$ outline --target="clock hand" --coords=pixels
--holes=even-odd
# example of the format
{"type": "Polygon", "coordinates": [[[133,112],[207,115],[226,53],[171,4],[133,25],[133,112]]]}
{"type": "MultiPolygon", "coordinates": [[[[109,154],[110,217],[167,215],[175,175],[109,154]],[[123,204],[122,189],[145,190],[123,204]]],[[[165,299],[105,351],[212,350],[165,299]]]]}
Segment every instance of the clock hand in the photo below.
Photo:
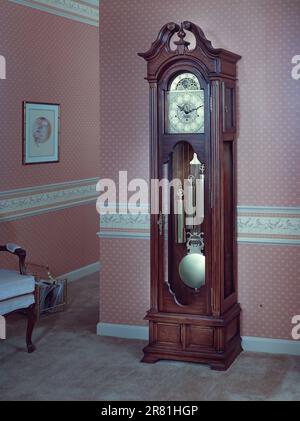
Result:
{"type": "Polygon", "coordinates": [[[187,115],[194,111],[196,111],[200,108],[204,106],[202,105],[201,105],[197,107],[189,109],[187,109],[186,104],[184,105],[178,105],[177,103],[178,108],[186,114],[184,115],[187,115]]]}
{"type": "Polygon", "coordinates": [[[199,106],[195,108],[192,108],[192,109],[187,112],[190,113],[197,110],[202,107],[204,106],[202,105],[199,106]]]}
{"type": "Polygon", "coordinates": [[[191,111],[186,109],[186,104],[181,106],[182,105],[178,105],[177,103],[177,105],[181,112],[182,110],[186,115],[190,113],[190,112],[191,111]]]}
{"type": "Polygon", "coordinates": [[[186,113],[184,106],[185,107],[184,105],[178,105],[177,103],[177,107],[181,110],[179,111],[184,111],[186,113]]]}

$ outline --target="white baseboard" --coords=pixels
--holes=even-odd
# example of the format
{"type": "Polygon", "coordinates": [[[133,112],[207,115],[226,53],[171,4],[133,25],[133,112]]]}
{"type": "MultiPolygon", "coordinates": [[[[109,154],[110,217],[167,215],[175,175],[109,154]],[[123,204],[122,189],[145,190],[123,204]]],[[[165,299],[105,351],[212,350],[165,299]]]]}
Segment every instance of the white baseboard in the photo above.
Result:
{"type": "MultiPolygon", "coordinates": [[[[242,339],[242,346],[244,351],[277,354],[284,354],[300,356],[300,341],[281,339],[276,339],[260,337],[252,337],[244,336],[242,339]]],[[[123,338],[128,339],[138,339],[147,340],[149,331],[148,326],[141,326],[120,324],[104,323],[99,322],[97,326],[97,335],[123,338]]]]}
{"type": "Polygon", "coordinates": [[[276,339],[260,337],[253,337],[243,336],[242,339],[242,346],[245,351],[254,352],[259,352],[277,354],[286,354],[291,355],[300,356],[300,341],[294,340],[280,339],[276,339]]]}
{"type": "Polygon", "coordinates": [[[149,331],[148,326],[144,326],[130,325],[121,324],[101,323],[101,322],[97,324],[97,335],[104,336],[109,336],[122,338],[129,339],[136,339],[147,340],[149,331]]]}
{"type": "Polygon", "coordinates": [[[101,267],[100,262],[96,262],[91,264],[90,264],[72,271],[59,276],[58,275],[58,279],[62,279],[67,278],[69,282],[77,280],[94,273],[99,272],[101,267]]]}

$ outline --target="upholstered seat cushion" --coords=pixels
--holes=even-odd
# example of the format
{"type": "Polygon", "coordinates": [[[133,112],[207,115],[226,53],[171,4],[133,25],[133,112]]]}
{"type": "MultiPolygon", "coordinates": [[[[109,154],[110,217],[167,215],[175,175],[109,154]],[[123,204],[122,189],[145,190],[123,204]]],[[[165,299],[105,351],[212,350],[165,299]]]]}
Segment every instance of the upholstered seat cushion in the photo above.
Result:
{"type": "Polygon", "coordinates": [[[22,295],[28,294],[33,292],[35,288],[35,280],[33,276],[25,275],[21,275],[19,272],[5,269],[0,269],[0,302],[4,300],[22,295]]]}
{"type": "Polygon", "coordinates": [[[12,312],[19,309],[25,309],[35,302],[35,299],[34,294],[26,294],[28,295],[24,295],[17,297],[13,298],[0,302],[0,315],[4,315],[12,312]]]}

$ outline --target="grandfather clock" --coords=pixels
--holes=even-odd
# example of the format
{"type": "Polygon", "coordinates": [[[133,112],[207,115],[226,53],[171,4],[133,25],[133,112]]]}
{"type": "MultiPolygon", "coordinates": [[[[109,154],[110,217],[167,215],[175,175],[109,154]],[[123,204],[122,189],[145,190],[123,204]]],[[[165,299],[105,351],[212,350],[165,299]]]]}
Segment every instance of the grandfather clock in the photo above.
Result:
{"type": "Polygon", "coordinates": [[[145,318],[149,321],[149,343],[144,349],[143,361],[150,363],[165,359],[207,363],[214,369],[226,370],[241,351],[240,324],[240,307],[237,301],[236,203],[236,63],[242,57],[226,50],[213,48],[201,29],[192,22],[185,21],[179,25],[171,22],[163,26],[148,52],[138,54],[147,61],[147,77],[150,87],[150,179],[169,181],[166,189],[161,182],[158,194],[151,194],[151,207],[158,210],[151,214],[151,307],[145,318]],[[195,43],[193,48],[187,38],[195,43]]]}

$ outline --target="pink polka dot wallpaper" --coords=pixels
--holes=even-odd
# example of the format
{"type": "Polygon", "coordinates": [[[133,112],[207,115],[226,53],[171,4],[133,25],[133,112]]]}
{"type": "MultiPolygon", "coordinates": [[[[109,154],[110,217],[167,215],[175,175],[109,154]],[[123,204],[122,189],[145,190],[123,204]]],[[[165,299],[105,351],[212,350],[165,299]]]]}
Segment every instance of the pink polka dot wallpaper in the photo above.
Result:
{"type": "MultiPolygon", "coordinates": [[[[0,80],[0,189],[1,193],[11,190],[97,177],[99,165],[99,68],[98,51],[99,39],[98,28],[8,1],[0,0],[0,54],[6,58],[6,80],[0,80]],[[51,164],[22,165],[22,100],[61,104],[60,151],[60,162],[51,164]]],[[[41,264],[49,264],[55,274],[60,275],[98,261],[99,257],[99,244],[96,235],[99,219],[93,204],[81,206],[15,220],[2,222],[3,201],[0,205],[0,244],[15,242],[26,248],[30,261],[41,264]]],[[[0,267],[16,267],[16,259],[8,260],[7,253],[0,253],[0,267]]],[[[40,201],[47,195],[42,191],[40,201]]]]}
{"type": "Polygon", "coordinates": [[[0,53],[6,57],[7,65],[7,79],[0,84],[1,159],[0,174],[0,190],[5,190],[38,185],[42,185],[97,176],[99,139],[99,97],[95,92],[99,90],[98,28],[87,25],[27,7],[12,3],[7,0],[0,0],[0,53]],[[22,166],[22,101],[30,101],[61,104],[60,136],[60,162],[55,164],[22,166]]]}
{"type": "MultiPolygon", "coordinates": [[[[140,177],[148,179],[149,163],[149,102],[148,83],[143,79],[146,75],[146,62],[136,54],[148,50],[163,25],[168,22],[190,20],[200,26],[215,48],[225,48],[242,56],[238,66],[238,205],[245,206],[278,207],[300,207],[299,186],[300,80],[294,80],[291,76],[293,56],[300,54],[300,2],[296,0],[187,0],[183,2],[178,0],[101,0],[100,5],[100,176],[117,179],[118,170],[128,170],[129,177],[140,177]]],[[[239,244],[239,298],[242,308],[242,335],[291,339],[291,316],[300,313],[299,247],[284,245],[252,244],[239,244]]],[[[149,240],[110,239],[102,238],[100,242],[100,259],[103,265],[101,276],[100,320],[105,322],[143,325],[143,317],[149,306],[149,240]]]]}

